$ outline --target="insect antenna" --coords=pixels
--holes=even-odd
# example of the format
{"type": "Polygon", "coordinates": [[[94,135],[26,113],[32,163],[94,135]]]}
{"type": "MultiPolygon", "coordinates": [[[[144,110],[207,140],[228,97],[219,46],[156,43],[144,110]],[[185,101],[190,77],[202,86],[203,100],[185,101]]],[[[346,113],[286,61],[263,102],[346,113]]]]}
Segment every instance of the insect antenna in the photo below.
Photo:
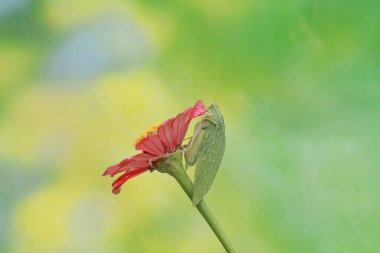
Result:
{"type": "Polygon", "coordinates": [[[233,27],[231,27],[230,32],[229,38],[227,44],[226,53],[224,59],[224,61],[222,69],[222,73],[219,86],[217,92],[216,96],[214,97],[213,102],[215,103],[220,93],[224,80],[227,64],[227,62],[229,54],[231,42],[232,37],[233,27]]]}
{"type": "Polygon", "coordinates": [[[213,102],[220,104],[219,103],[222,101],[227,101],[232,99],[233,98],[223,97],[225,98],[218,99],[213,102]]]}

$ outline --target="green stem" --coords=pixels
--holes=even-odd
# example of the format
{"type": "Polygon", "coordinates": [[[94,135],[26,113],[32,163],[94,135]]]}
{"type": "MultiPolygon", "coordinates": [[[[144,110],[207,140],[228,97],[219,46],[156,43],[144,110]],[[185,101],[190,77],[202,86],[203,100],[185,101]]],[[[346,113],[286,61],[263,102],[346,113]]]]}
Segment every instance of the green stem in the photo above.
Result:
{"type": "MultiPolygon", "coordinates": [[[[233,253],[235,252],[225,233],[223,231],[221,227],[217,222],[215,218],[210,210],[207,206],[204,200],[201,200],[196,207],[202,215],[213,231],[214,233],[225,249],[227,253],[233,253]]],[[[178,168],[170,173],[177,181],[188,196],[190,200],[192,200],[193,192],[193,183],[183,168],[178,168]]]]}

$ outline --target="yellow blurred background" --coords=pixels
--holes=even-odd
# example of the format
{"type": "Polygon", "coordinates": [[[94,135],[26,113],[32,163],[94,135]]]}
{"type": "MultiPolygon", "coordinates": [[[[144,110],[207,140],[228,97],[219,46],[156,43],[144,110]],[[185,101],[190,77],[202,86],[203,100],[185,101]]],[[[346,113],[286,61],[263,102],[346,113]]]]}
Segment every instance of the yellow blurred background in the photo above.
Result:
{"type": "Polygon", "coordinates": [[[111,194],[112,179],[100,176],[107,166],[135,153],[132,145],[136,137],[152,123],[165,120],[201,99],[207,104],[216,101],[224,115],[226,124],[227,146],[221,169],[206,200],[239,252],[284,253],[306,252],[311,253],[338,253],[379,252],[380,221],[379,176],[380,32],[376,29],[380,21],[378,2],[334,1],[211,1],[33,0],[0,0],[0,252],[24,253],[71,252],[224,252],[214,235],[174,180],[160,173],[146,173],[126,183],[118,196],[111,194]]]}

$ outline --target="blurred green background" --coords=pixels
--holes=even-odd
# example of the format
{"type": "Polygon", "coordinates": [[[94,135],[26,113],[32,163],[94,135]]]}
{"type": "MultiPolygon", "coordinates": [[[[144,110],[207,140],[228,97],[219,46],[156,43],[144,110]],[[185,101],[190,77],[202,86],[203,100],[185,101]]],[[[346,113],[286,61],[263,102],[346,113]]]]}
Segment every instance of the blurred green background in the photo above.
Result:
{"type": "Polygon", "coordinates": [[[160,173],[145,174],[128,182],[119,196],[111,194],[111,178],[100,177],[107,166],[135,153],[132,146],[135,137],[153,122],[162,121],[202,99],[208,104],[216,100],[224,114],[227,134],[227,147],[221,170],[206,200],[239,252],[286,253],[380,252],[380,189],[379,184],[380,116],[380,21],[378,1],[248,1],[207,1],[35,0],[0,0],[0,252],[29,253],[62,252],[224,252],[211,231],[173,180],[160,173]]]}

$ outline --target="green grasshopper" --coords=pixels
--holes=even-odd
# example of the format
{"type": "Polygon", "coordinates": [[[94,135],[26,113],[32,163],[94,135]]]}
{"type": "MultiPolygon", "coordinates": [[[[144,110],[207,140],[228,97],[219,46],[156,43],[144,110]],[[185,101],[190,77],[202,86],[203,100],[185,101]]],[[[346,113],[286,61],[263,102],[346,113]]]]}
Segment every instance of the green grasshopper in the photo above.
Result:
{"type": "Polygon", "coordinates": [[[196,165],[194,181],[193,203],[195,207],[203,198],[209,190],[215,178],[223,157],[225,148],[225,126],[223,117],[217,105],[214,103],[208,108],[208,112],[204,114],[201,121],[196,124],[193,136],[186,147],[184,155],[186,164],[186,167],[196,165]]]}

